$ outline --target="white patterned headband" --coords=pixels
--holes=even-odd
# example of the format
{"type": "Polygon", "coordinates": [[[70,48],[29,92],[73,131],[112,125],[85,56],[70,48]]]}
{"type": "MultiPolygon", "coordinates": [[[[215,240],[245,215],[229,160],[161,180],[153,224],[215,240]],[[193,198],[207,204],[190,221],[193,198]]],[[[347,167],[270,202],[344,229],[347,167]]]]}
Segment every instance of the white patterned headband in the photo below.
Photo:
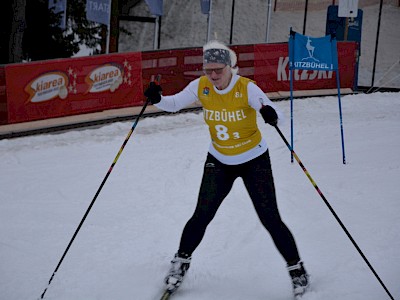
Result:
{"type": "Polygon", "coordinates": [[[225,49],[208,49],[204,51],[203,56],[203,62],[204,64],[209,63],[220,63],[231,66],[231,60],[229,51],[225,49]]]}

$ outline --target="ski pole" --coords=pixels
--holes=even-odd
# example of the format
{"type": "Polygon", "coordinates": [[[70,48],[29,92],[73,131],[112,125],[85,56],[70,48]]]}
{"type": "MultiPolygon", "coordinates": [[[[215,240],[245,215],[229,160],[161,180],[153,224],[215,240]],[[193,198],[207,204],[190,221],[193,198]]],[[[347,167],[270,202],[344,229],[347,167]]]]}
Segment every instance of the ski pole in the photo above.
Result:
{"type": "MultiPolygon", "coordinates": [[[[151,100],[147,98],[140,112],[132,126],[117,154],[109,169],[106,174],[89,206],[86,211],[70,241],[63,254],[51,276],[49,281],[46,287],[41,295],[40,299],[43,299],[54,277],[62,263],[65,257],[82,226],[94,204],[101,191],[112,171],[120,156],[131,136],[138,123],[150,101],[151,100]]],[[[158,75],[155,82],[158,85],[162,76],[158,75]]]]}
{"type": "Polygon", "coordinates": [[[363,259],[384,289],[390,298],[390,299],[395,300],[391,294],[377,273],[353,238],[334,210],[325,197],[303,164],[295,152],[290,145],[281,131],[277,125],[274,125],[275,128],[290,151],[293,156],[296,160],[310,181],[329,209],[348,237],[363,259]]]}

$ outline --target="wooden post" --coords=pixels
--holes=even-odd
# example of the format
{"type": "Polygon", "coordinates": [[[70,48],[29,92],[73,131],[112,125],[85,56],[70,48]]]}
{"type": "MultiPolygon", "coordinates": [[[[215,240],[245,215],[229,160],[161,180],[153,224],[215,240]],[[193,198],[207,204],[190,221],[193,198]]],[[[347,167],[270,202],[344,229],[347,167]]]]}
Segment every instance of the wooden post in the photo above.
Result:
{"type": "Polygon", "coordinates": [[[344,39],[344,41],[347,41],[348,35],[349,19],[350,18],[346,17],[345,24],[344,39]]]}
{"type": "Polygon", "coordinates": [[[119,1],[117,0],[112,0],[111,2],[110,31],[109,49],[108,53],[113,53],[118,52],[118,47],[119,27],[119,1]]]}

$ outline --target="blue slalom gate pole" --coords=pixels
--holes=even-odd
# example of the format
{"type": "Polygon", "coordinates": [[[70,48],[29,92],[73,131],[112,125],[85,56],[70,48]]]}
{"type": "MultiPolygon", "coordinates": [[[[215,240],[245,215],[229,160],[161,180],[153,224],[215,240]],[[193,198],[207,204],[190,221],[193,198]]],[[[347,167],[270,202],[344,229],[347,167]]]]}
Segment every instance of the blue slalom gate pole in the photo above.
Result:
{"type": "MultiPolygon", "coordinates": [[[[290,102],[291,120],[291,148],[293,151],[294,147],[294,129],[293,108],[293,77],[294,73],[293,69],[290,69],[290,102]]],[[[293,163],[294,162],[293,153],[292,151],[291,153],[291,163],[293,163]]]]}
{"type": "Polygon", "coordinates": [[[338,93],[339,114],[340,124],[341,137],[342,149],[342,156],[343,164],[346,164],[345,148],[344,143],[344,137],[343,122],[342,111],[341,98],[340,87],[339,70],[336,70],[337,87],[338,93]]]}

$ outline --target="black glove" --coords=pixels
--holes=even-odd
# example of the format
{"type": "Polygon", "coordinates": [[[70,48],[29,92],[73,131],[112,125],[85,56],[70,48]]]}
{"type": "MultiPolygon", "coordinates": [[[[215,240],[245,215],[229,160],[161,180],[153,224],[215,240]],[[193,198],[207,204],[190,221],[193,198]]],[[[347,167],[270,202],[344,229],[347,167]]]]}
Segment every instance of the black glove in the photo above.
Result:
{"type": "Polygon", "coordinates": [[[161,86],[157,84],[154,82],[150,82],[149,87],[145,90],[144,94],[150,101],[153,104],[159,103],[161,100],[161,96],[162,90],[161,86]]]}
{"type": "Polygon", "coordinates": [[[266,123],[270,124],[272,126],[276,126],[278,121],[278,117],[276,112],[272,107],[267,105],[268,106],[263,106],[260,110],[260,112],[265,122],[266,123]]]}

